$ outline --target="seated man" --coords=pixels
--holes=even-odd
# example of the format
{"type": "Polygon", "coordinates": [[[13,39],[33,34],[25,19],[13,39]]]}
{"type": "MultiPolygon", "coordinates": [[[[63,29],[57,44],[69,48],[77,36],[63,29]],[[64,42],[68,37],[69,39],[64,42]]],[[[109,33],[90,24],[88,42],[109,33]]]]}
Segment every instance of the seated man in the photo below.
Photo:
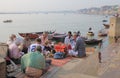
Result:
{"type": "Polygon", "coordinates": [[[41,47],[42,46],[38,46],[37,45],[36,50],[35,52],[30,52],[26,54],[23,56],[22,55],[21,62],[21,68],[22,72],[26,74],[27,77],[39,78],[42,74],[43,73],[43,69],[45,69],[45,58],[41,52],[42,52],[41,47]]]}
{"type": "Polygon", "coordinates": [[[9,45],[13,43],[16,39],[16,35],[15,34],[11,34],[8,41],[6,43],[9,45]]]}
{"type": "Polygon", "coordinates": [[[35,41],[35,43],[31,44],[28,50],[28,52],[35,52],[35,50],[37,46],[41,46],[42,48],[42,52],[44,48],[44,47],[41,43],[41,39],[40,38],[36,38],[35,41]]]}
{"type": "Polygon", "coordinates": [[[45,45],[45,42],[48,41],[48,32],[43,32],[42,36],[38,37],[41,39],[41,44],[44,45],[45,45]]]}
{"type": "MultiPolygon", "coordinates": [[[[15,40],[14,42],[9,45],[9,56],[12,61],[16,63],[14,64],[20,64],[20,59],[23,54],[21,51],[21,49],[19,48],[21,44],[22,43],[18,40],[15,40]]],[[[22,46],[21,45],[21,47],[22,47],[22,46]]]]}
{"type": "Polygon", "coordinates": [[[78,52],[77,56],[80,57],[78,58],[85,57],[86,56],[85,47],[85,43],[83,39],[79,36],[78,38],[77,33],[74,33],[74,38],[76,41],[75,47],[74,48],[75,52],[78,52]]]}

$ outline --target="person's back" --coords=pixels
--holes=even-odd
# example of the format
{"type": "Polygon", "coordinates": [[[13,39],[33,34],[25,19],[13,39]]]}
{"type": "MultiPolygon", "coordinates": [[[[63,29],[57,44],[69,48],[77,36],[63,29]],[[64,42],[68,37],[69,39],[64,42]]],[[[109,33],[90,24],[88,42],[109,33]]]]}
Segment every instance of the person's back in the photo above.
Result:
{"type": "Polygon", "coordinates": [[[39,69],[44,69],[45,67],[45,59],[43,55],[39,52],[34,52],[26,54],[21,58],[21,62],[22,66],[21,67],[23,71],[27,66],[32,67],[39,69]]]}
{"type": "Polygon", "coordinates": [[[80,37],[77,37],[77,34],[75,32],[74,36],[76,39],[75,51],[78,51],[78,57],[82,57],[86,56],[85,49],[85,44],[84,40],[80,37]]]}
{"type": "Polygon", "coordinates": [[[21,68],[22,72],[26,73],[28,77],[29,76],[36,77],[37,76],[41,76],[41,75],[43,71],[44,68],[45,70],[45,59],[43,55],[41,53],[41,48],[42,47],[38,46],[36,47],[37,51],[26,54],[21,58],[21,68]],[[35,73],[37,72],[40,71],[40,74],[35,73]],[[34,72],[32,72],[32,69],[34,69],[34,72]]]}
{"type": "Polygon", "coordinates": [[[85,48],[85,44],[84,40],[80,37],[79,37],[76,42],[76,45],[79,45],[79,49],[84,49],[85,48]]]}

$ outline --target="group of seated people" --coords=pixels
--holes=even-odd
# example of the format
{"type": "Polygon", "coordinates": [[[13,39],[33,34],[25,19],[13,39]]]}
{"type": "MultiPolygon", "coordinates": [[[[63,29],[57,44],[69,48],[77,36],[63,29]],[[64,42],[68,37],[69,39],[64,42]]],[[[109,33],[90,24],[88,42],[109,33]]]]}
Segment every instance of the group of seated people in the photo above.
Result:
{"type": "Polygon", "coordinates": [[[52,52],[52,54],[56,54],[58,52],[63,52],[65,57],[68,55],[79,57],[83,57],[86,56],[85,49],[85,44],[83,39],[81,38],[80,33],[81,32],[75,33],[74,32],[73,36],[70,30],[68,33],[68,36],[65,37],[64,43],[59,43],[57,44],[61,46],[63,45],[65,46],[61,48],[64,50],[58,50],[56,47],[56,45],[53,45],[49,39],[48,41],[48,33],[46,32],[43,33],[42,36],[41,36],[33,41],[30,40],[28,35],[26,33],[26,37],[25,35],[24,39],[20,39],[15,36],[17,35],[12,34],[7,42],[7,43],[9,47],[9,58],[17,64],[21,64],[21,68],[22,72],[26,74],[27,77],[33,77],[38,78],[48,69],[50,64],[51,64],[51,60],[46,58],[46,56],[52,52]],[[37,74],[36,72],[37,70],[37,74]]]}
{"type": "Polygon", "coordinates": [[[15,64],[21,64],[21,70],[22,70],[22,72],[27,73],[26,76],[33,76],[34,77],[34,75],[31,75],[31,73],[34,73],[35,74],[35,72],[31,72],[31,71],[37,71],[37,74],[39,72],[39,74],[38,75],[35,75],[35,76],[37,76],[37,77],[34,78],[38,78],[38,76],[40,76],[40,72],[42,74],[47,71],[47,69],[49,68],[50,65],[51,65],[51,60],[47,59],[47,58],[45,58],[45,56],[44,56],[45,54],[44,52],[48,52],[51,48],[48,48],[48,45],[47,44],[49,43],[48,38],[47,38],[47,32],[44,32],[43,35],[40,38],[35,39],[35,41],[32,41],[29,39],[29,36],[27,35],[24,37],[24,39],[18,38],[16,37],[16,35],[12,34],[12,35],[10,35],[9,40],[7,41],[8,47],[9,50],[8,50],[8,56],[10,60],[12,60],[15,64]],[[39,70],[38,70],[39,69],[39,70]]]}
{"type": "Polygon", "coordinates": [[[82,39],[81,35],[79,31],[78,32],[74,32],[72,36],[72,32],[70,30],[68,33],[68,36],[66,36],[64,42],[67,46],[67,47],[69,54],[69,55],[78,57],[82,57],[86,56],[85,49],[85,44],[83,38],[82,39]]]}

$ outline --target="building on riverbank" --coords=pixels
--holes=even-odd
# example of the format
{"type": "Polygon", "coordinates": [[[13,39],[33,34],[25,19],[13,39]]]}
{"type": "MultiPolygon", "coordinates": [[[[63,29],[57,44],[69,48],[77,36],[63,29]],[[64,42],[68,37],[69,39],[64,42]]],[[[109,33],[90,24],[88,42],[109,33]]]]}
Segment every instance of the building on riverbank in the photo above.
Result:
{"type": "Polygon", "coordinates": [[[115,42],[119,39],[117,38],[120,38],[120,17],[111,17],[110,20],[110,27],[109,32],[108,36],[109,34],[109,39],[111,42],[109,43],[114,42],[115,42]]]}

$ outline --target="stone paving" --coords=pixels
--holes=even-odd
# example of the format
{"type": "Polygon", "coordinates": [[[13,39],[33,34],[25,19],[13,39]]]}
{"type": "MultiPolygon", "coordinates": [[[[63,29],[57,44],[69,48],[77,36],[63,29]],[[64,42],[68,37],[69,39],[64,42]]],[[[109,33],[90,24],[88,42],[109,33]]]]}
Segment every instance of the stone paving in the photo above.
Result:
{"type": "Polygon", "coordinates": [[[110,46],[109,45],[109,50],[108,48],[106,52],[107,56],[106,58],[104,54],[103,57],[104,55],[103,62],[102,64],[101,62],[99,69],[99,73],[98,74],[100,78],[120,78],[120,42],[116,43],[115,43],[110,46]]]}
{"type": "Polygon", "coordinates": [[[110,45],[102,52],[101,51],[102,55],[102,63],[98,63],[98,54],[96,51],[95,53],[91,55],[86,58],[76,58],[71,61],[58,69],[54,73],[53,72],[51,76],[45,78],[120,78],[120,41],[116,42],[118,43],[114,43],[110,45]]]}

